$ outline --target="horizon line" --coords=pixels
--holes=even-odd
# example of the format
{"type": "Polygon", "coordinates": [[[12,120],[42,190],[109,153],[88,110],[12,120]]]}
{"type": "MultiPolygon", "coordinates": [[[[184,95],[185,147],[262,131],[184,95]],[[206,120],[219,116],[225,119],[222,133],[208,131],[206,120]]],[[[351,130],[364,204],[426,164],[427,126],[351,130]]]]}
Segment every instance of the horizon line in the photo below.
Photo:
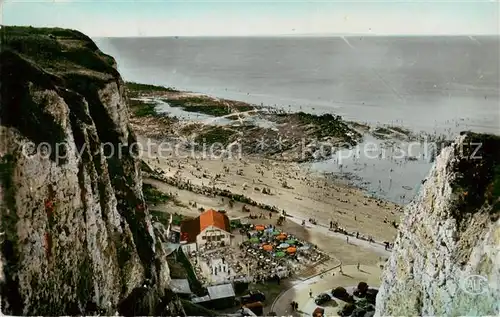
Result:
{"type": "Polygon", "coordinates": [[[267,34],[257,35],[259,34],[251,35],[180,35],[155,35],[147,36],[143,35],[111,36],[95,36],[89,35],[90,37],[97,38],[181,38],[181,37],[185,38],[204,37],[208,38],[221,37],[241,38],[248,37],[319,37],[389,37],[471,37],[469,36],[478,37],[500,37],[500,34],[487,33],[475,34],[428,34],[424,33],[420,34],[384,34],[362,33],[350,33],[346,34],[328,33],[326,34],[318,33],[312,34],[267,34]]]}

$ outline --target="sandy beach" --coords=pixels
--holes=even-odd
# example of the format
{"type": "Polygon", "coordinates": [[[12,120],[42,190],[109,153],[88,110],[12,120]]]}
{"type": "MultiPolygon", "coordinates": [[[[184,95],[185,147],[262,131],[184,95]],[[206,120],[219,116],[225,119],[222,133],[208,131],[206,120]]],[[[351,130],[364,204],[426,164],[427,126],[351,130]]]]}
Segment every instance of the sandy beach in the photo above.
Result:
{"type": "MultiPolygon", "coordinates": [[[[359,232],[359,236],[372,237],[376,242],[393,241],[397,229],[390,223],[399,221],[400,207],[392,203],[368,197],[361,191],[327,179],[323,176],[301,168],[300,163],[280,162],[257,158],[227,159],[204,159],[183,155],[159,158],[154,150],[143,156],[143,160],[152,168],[163,173],[167,177],[174,178],[180,182],[196,185],[228,190],[234,194],[241,194],[259,203],[274,206],[279,210],[287,212],[292,232],[296,233],[303,231],[307,239],[343,262],[353,264],[359,262],[366,264],[376,263],[382,254],[365,245],[352,242],[359,239],[352,238],[349,244],[344,234],[333,235],[328,229],[331,220],[349,232],[359,232]],[[309,219],[315,219],[316,225],[310,223],[309,219]],[[262,188],[266,188],[266,193],[262,193],[262,188]],[[307,224],[302,227],[302,220],[307,224]]],[[[258,217],[251,222],[265,224],[270,223],[275,224],[278,215],[255,206],[245,205],[249,212],[243,210],[244,203],[230,202],[228,198],[205,195],[177,187],[155,179],[145,178],[144,182],[153,185],[161,191],[176,196],[176,202],[150,207],[154,209],[195,217],[199,214],[199,208],[225,210],[231,219],[242,219],[252,215],[258,217]]],[[[138,138],[142,142],[146,142],[145,138],[138,138]]]]}
{"type": "MultiPolygon", "coordinates": [[[[261,114],[251,115],[245,119],[270,119],[272,124],[266,127],[259,126],[258,121],[237,124],[243,111],[252,105],[233,101],[175,91],[148,91],[144,94],[141,90],[133,95],[139,98],[132,108],[131,122],[141,146],[141,157],[143,161],[143,183],[172,198],[165,202],[149,203],[150,210],[196,218],[205,209],[223,210],[231,220],[239,220],[245,223],[276,226],[315,246],[327,255],[327,259],[294,273],[292,279],[279,288],[283,291],[293,283],[305,280],[343,265],[360,265],[374,267],[385,261],[389,254],[385,244],[394,241],[401,212],[401,206],[385,200],[375,198],[364,191],[320,172],[308,163],[312,156],[308,155],[306,161],[298,160],[289,155],[303,149],[312,153],[318,148],[315,140],[333,140],[358,142],[361,134],[369,127],[335,118],[289,113],[271,115],[261,114]],[[254,150],[261,136],[274,140],[283,136],[291,138],[292,146],[276,146],[260,152],[254,150]],[[243,143],[243,151],[229,152],[228,147],[237,142],[243,143]],[[203,148],[193,145],[188,138],[194,135],[194,139],[202,137],[203,148]],[[210,151],[211,145],[223,143],[224,153],[210,151]],[[216,122],[210,118],[223,118],[229,122],[216,122]],[[278,217],[286,215],[284,222],[278,225],[278,217]],[[305,140],[305,145],[296,146],[300,140],[305,140]],[[236,114],[234,119],[227,112],[236,114]]],[[[257,289],[268,290],[266,285],[256,284],[257,289]]],[[[369,279],[378,280],[380,275],[374,273],[369,279]]],[[[266,310],[271,309],[269,301],[266,305],[266,310]]]]}

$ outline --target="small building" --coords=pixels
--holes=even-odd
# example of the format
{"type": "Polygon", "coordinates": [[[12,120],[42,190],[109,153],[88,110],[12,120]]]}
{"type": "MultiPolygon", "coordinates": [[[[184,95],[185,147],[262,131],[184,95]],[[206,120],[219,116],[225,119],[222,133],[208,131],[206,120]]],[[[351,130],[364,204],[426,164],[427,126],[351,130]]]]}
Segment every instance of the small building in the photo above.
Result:
{"type": "Polygon", "coordinates": [[[220,309],[232,307],[235,305],[235,294],[234,290],[233,285],[229,283],[230,284],[225,284],[207,287],[208,295],[203,297],[193,298],[192,302],[202,305],[205,307],[215,309],[220,309]]]}
{"type": "Polygon", "coordinates": [[[204,212],[194,219],[186,220],[181,223],[180,230],[181,231],[180,238],[183,251],[188,252],[196,251],[201,247],[209,244],[222,246],[226,245],[230,245],[231,241],[230,224],[229,218],[223,213],[211,209],[204,212]]]}
{"type": "Polygon", "coordinates": [[[170,283],[169,284],[170,288],[174,293],[179,294],[183,294],[187,295],[192,294],[192,292],[190,288],[189,283],[187,279],[171,279],[170,283]]]}

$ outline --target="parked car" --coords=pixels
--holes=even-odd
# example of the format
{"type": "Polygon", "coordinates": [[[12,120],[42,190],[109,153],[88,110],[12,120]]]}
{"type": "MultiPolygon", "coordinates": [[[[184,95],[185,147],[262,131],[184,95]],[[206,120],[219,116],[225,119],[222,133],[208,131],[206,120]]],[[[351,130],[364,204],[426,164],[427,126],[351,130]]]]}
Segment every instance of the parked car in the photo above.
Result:
{"type": "Polygon", "coordinates": [[[352,295],[349,294],[345,288],[341,287],[336,287],[338,288],[333,289],[331,294],[334,297],[344,301],[348,303],[354,303],[354,299],[352,295]]]}
{"type": "Polygon", "coordinates": [[[248,294],[241,297],[241,302],[243,305],[248,303],[259,302],[264,302],[266,297],[265,296],[262,292],[258,291],[250,291],[248,294]]]}
{"type": "Polygon", "coordinates": [[[332,300],[331,299],[330,295],[329,295],[325,293],[321,293],[314,300],[317,305],[323,305],[323,304],[328,302],[332,300]]]}

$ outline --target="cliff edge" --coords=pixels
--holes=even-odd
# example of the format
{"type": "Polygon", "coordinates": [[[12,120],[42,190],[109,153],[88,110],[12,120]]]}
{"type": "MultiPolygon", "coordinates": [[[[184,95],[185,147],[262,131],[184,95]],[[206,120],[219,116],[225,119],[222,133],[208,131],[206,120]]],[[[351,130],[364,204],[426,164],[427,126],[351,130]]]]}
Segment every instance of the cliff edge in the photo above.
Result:
{"type": "Polygon", "coordinates": [[[385,266],[380,290],[377,297],[376,316],[394,316],[398,315],[421,316],[433,315],[452,316],[467,316],[499,315],[500,311],[500,167],[500,137],[489,135],[467,133],[460,136],[456,142],[442,151],[415,200],[405,208],[405,214],[392,253],[385,266]]]}
{"type": "Polygon", "coordinates": [[[124,85],[113,58],[100,52],[94,42],[82,33],[70,30],[23,27],[2,27],[1,32],[1,44],[0,169],[2,273],[1,300],[3,313],[11,315],[40,315],[113,314],[140,315],[177,314],[171,307],[166,291],[170,278],[168,267],[162,257],[163,251],[153,232],[147,207],[144,202],[139,161],[136,157],[137,150],[133,145],[136,140],[128,122],[129,117],[124,85]]]}

